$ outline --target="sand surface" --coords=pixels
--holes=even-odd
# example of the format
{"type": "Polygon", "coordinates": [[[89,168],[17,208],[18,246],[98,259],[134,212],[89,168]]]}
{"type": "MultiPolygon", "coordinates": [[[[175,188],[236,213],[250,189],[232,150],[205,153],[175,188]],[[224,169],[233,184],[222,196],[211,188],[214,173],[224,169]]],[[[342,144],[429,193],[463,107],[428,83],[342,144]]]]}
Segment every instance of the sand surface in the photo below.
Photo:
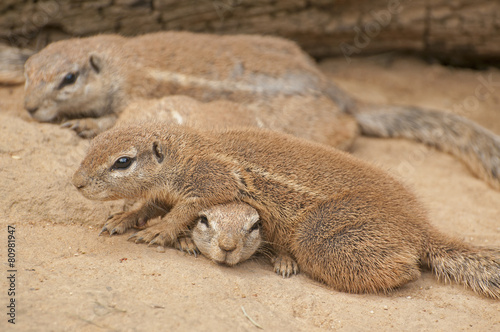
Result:
{"type": "MultiPolygon", "coordinates": [[[[1,87],[0,93],[0,234],[2,271],[0,287],[0,331],[259,331],[244,312],[266,331],[313,331],[317,330],[370,331],[500,331],[500,302],[483,298],[460,286],[437,281],[429,271],[424,271],[421,278],[387,295],[353,295],[336,292],[302,275],[283,280],[274,274],[270,264],[263,258],[249,261],[232,268],[215,265],[203,257],[194,258],[173,249],[160,252],[155,248],[128,242],[125,236],[96,236],[107,216],[123,208],[123,202],[98,203],[89,201],[80,196],[68,181],[85,153],[88,143],[70,131],[54,125],[33,122],[22,108],[23,88],[1,87]],[[16,246],[16,326],[7,323],[7,225],[15,226],[16,246]]],[[[459,162],[448,155],[406,140],[364,138],[357,139],[352,153],[358,157],[376,164],[399,177],[414,190],[427,208],[432,222],[442,231],[477,245],[500,247],[500,193],[476,178],[459,162]]],[[[321,67],[328,76],[346,90],[364,100],[400,104],[411,104],[445,110],[458,110],[454,105],[468,103],[461,113],[500,135],[499,86],[492,87],[487,99],[473,101],[475,90],[480,84],[478,77],[500,82],[498,69],[480,72],[425,64],[417,60],[383,56],[355,61],[348,65],[343,58],[322,62],[321,67]]]]}

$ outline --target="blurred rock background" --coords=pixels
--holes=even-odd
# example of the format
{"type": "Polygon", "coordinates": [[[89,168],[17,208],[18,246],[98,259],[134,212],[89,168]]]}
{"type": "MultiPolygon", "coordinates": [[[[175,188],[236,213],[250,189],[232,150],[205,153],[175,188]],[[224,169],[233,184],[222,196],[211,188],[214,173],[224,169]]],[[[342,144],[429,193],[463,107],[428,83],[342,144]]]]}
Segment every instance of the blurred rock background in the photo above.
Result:
{"type": "Polygon", "coordinates": [[[0,4],[0,41],[11,46],[26,47],[37,50],[50,42],[65,38],[103,33],[119,33],[125,35],[133,35],[162,30],[184,30],[220,33],[253,33],[278,35],[297,41],[308,53],[317,58],[344,56],[349,59],[354,56],[392,52],[416,54],[430,60],[437,60],[445,64],[480,68],[500,61],[500,2],[483,0],[340,0],[336,1],[322,0],[154,0],[3,0],[0,4]]]}

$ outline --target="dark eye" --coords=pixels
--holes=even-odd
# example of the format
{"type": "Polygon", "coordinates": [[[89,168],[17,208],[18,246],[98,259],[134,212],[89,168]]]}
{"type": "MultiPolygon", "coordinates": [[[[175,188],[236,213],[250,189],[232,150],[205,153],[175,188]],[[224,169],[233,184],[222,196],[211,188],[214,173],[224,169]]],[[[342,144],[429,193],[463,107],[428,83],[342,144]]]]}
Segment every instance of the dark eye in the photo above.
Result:
{"type": "Polygon", "coordinates": [[[59,89],[63,88],[65,86],[73,84],[76,80],[78,76],[78,72],[74,73],[69,72],[71,73],[66,74],[63,79],[59,86],[59,89]]]}
{"type": "Polygon", "coordinates": [[[261,225],[261,220],[259,219],[256,223],[255,222],[249,230],[249,234],[250,233],[256,230],[260,229],[261,225]]]}
{"type": "Polygon", "coordinates": [[[112,167],[112,169],[122,169],[120,170],[127,169],[132,163],[133,159],[129,157],[121,157],[117,160],[116,160],[112,167]]]}
{"type": "Polygon", "coordinates": [[[203,224],[208,228],[209,226],[208,220],[206,216],[200,216],[199,222],[203,224]]]}

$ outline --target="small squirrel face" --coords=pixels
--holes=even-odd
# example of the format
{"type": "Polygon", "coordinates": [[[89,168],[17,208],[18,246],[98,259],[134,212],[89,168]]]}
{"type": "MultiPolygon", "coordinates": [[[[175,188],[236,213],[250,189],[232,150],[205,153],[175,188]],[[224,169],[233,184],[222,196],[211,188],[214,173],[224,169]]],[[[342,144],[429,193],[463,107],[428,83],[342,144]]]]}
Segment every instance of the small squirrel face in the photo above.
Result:
{"type": "Polygon", "coordinates": [[[251,257],[257,250],[260,246],[262,241],[261,232],[261,225],[258,212],[250,206],[244,203],[231,203],[229,204],[217,205],[201,212],[198,220],[192,232],[192,238],[201,253],[215,262],[221,264],[232,266],[241,262],[251,257]]]}
{"type": "Polygon", "coordinates": [[[25,99],[24,104],[25,108],[34,119],[41,122],[56,122],[67,118],[94,117],[105,114],[108,110],[111,102],[108,92],[111,88],[105,78],[102,59],[97,54],[92,54],[73,59],[58,53],[57,49],[62,46],[54,42],[54,46],[50,45],[45,49],[29,58],[25,65],[25,99]]]}
{"type": "Polygon", "coordinates": [[[110,155],[107,159],[105,163],[98,164],[91,160],[84,159],[80,167],[75,173],[72,180],[73,185],[77,188],[82,195],[89,199],[98,200],[112,200],[135,195],[134,187],[138,184],[134,180],[142,161],[138,161],[136,148],[130,148],[128,151],[121,152],[117,155],[110,155]]]}
{"type": "Polygon", "coordinates": [[[93,139],[89,152],[72,178],[72,183],[85,198],[96,200],[112,200],[124,198],[136,199],[147,194],[146,188],[152,188],[156,185],[160,185],[161,180],[155,175],[160,173],[159,169],[164,166],[165,159],[162,149],[157,141],[147,133],[142,137],[125,137],[125,132],[118,132],[112,133],[106,132],[93,139]]]}

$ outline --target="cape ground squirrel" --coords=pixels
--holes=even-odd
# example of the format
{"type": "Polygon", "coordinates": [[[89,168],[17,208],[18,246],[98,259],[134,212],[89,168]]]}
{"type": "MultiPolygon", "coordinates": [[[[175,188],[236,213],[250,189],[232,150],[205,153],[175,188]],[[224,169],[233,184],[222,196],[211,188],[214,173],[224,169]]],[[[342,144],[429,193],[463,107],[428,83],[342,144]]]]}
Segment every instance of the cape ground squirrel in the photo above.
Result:
{"type": "Polygon", "coordinates": [[[262,222],[262,231],[280,256],[296,261],[302,271],[338,290],[350,292],[377,292],[391,290],[420,276],[419,263],[428,264],[440,278],[455,280],[486,296],[500,298],[500,250],[476,248],[441,234],[430,225],[423,209],[412,194],[402,185],[384,172],[343,152],[323,145],[270,131],[253,129],[217,131],[202,131],[195,128],[153,123],[141,125],[114,128],[101,134],[93,140],[88,153],[73,177],[73,184],[87,198],[96,200],[133,199],[144,199],[147,203],[135,210],[122,213],[108,221],[105,228],[114,233],[122,233],[129,228],[154,216],[163,215],[162,221],[133,235],[134,240],[169,246],[198,218],[201,211],[216,205],[242,201],[257,210],[262,222]]]}
{"type": "Polygon", "coordinates": [[[485,129],[462,117],[452,114],[414,108],[364,104],[353,100],[323,76],[312,60],[293,42],[274,37],[250,36],[220,36],[182,32],[161,32],[128,39],[117,35],[106,35],[55,42],[30,58],[25,64],[26,86],[25,107],[35,119],[46,122],[73,119],[66,123],[84,136],[92,136],[112,126],[118,114],[133,100],[139,98],[156,98],[176,94],[190,96],[201,101],[224,99],[242,104],[253,110],[260,127],[274,129],[272,124],[281,123],[286,133],[346,148],[357,134],[358,126],[364,134],[382,137],[403,137],[417,140],[451,153],[463,160],[475,174],[496,188],[500,189],[500,138],[485,129]],[[288,96],[303,97],[303,101],[287,102],[288,96]],[[331,139],[340,133],[341,139],[331,139]],[[284,102],[288,110],[284,113],[284,102]]]}

